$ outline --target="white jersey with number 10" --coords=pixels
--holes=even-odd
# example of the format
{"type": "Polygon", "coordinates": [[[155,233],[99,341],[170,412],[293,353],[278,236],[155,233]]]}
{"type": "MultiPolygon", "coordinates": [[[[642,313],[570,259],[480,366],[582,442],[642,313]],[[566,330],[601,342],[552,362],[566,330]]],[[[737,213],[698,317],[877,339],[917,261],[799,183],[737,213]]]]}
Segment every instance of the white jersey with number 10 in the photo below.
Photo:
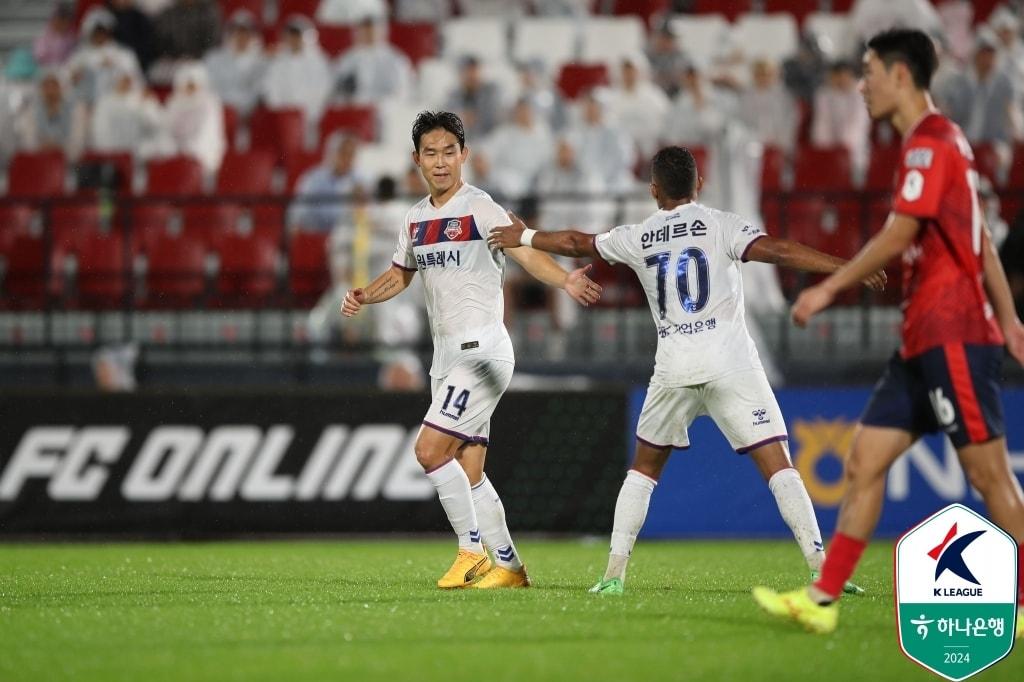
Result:
{"type": "Polygon", "coordinates": [[[666,387],[694,386],[739,370],[762,367],[755,347],[746,327],[740,265],[751,244],[765,234],[761,229],[734,214],[713,209],[697,203],[689,203],[671,210],[659,210],[641,224],[623,225],[595,237],[595,249],[608,263],[623,263],[635,271],[646,293],[657,329],[658,343],[653,380],[666,387]]]}

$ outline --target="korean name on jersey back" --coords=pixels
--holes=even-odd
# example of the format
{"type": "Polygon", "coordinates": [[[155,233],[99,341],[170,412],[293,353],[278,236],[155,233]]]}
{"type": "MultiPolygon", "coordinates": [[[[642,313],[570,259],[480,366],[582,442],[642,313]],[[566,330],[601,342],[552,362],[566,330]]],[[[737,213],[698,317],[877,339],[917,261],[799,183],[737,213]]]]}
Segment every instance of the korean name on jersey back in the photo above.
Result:
{"type": "Polygon", "coordinates": [[[647,231],[641,235],[641,248],[645,250],[657,244],[688,236],[700,237],[707,235],[708,227],[698,219],[689,224],[685,222],[668,224],[647,231]]]}

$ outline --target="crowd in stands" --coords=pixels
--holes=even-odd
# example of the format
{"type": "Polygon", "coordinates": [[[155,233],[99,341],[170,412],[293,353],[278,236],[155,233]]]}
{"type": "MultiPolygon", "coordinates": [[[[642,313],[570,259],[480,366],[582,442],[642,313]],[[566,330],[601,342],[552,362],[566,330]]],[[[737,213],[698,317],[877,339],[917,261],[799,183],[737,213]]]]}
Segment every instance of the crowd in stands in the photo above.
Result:
{"type": "MultiPolygon", "coordinates": [[[[942,57],[933,88],[938,106],[958,123],[978,149],[979,166],[995,188],[1011,183],[1015,145],[1024,140],[1024,49],[1021,2],[841,0],[703,2],[699,0],[271,0],[81,0],[76,4],[61,3],[35,43],[8,54],[0,83],[0,165],[20,154],[58,150],[72,163],[92,153],[129,153],[137,167],[134,189],[146,188],[146,162],[185,156],[198,161],[204,187],[221,186],[231,156],[265,146],[274,152],[270,193],[294,192],[296,199],[285,215],[291,229],[312,232],[342,231],[341,244],[352,244],[361,203],[381,193],[423,192],[409,172],[409,125],[418,109],[447,108],[463,116],[472,153],[468,179],[550,227],[607,228],[615,213],[599,201],[568,203],[564,195],[644,195],[648,158],[660,145],[671,143],[699,147],[710,192],[722,207],[744,212],[761,209],[760,193],[799,187],[799,158],[805,149],[838,150],[848,165],[850,190],[869,185],[872,157],[898,143],[892,131],[871,123],[857,91],[860,41],[888,25],[918,26],[934,36],[942,57]],[[783,169],[778,185],[764,174],[740,172],[752,163],[767,170],[770,157],[783,169]],[[311,203],[312,199],[339,195],[356,200],[311,203]],[[537,195],[563,195],[559,200],[537,202],[537,195]]],[[[1023,205],[1004,201],[1003,216],[1023,205]]]]}

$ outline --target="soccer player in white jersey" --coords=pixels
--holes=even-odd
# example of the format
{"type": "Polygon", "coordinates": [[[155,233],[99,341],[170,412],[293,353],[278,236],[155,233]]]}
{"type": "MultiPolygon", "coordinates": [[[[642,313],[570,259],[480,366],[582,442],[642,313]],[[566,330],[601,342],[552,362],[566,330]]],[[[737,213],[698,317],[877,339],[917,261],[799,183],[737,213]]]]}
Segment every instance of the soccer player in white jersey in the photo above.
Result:
{"type": "MultiPolygon", "coordinates": [[[[364,288],[349,290],[342,305],[342,314],[351,318],[364,305],[386,301],[404,290],[418,271],[422,274],[433,343],[432,401],[415,444],[415,455],[435,488],[460,545],[452,567],[438,580],[438,588],[528,587],[529,579],[510,536],[501,499],[484,473],[490,418],[512,376],[514,361],[512,344],[503,322],[504,253],[490,251],[485,240],[492,229],[510,224],[509,214],[486,193],[462,181],[462,167],[468,156],[463,124],[457,115],[447,112],[420,112],[412,127],[413,157],[428,185],[430,194],[410,209],[400,230],[392,267],[364,288]],[[494,553],[493,564],[485,547],[494,553]]],[[[585,276],[589,266],[567,273],[547,253],[521,248],[510,254],[526,271],[547,285],[562,288],[583,306],[596,301],[601,288],[585,276]]]]}
{"type": "MultiPolygon", "coordinates": [[[[624,225],[597,236],[574,231],[540,232],[530,229],[513,215],[513,226],[491,231],[488,244],[514,254],[520,245],[573,257],[600,257],[613,264],[623,263],[635,271],[647,295],[659,336],[654,371],[637,426],[635,457],[617,498],[607,573],[590,591],[605,594],[622,594],[628,560],[648,510],[650,497],[672,449],[689,448],[688,427],[697,416],[709,414],[737,452],[749,455],[766,481],[813,574],[820,570],[825,555],[812,504],[788,453],[786,425],[745,324],[740,262],[755,260],[816,273],[831,273],[845,262],[789,240],[773,238],[739,216],[702,205],[696,201],[701,184],[692,153],[680,147],[667,147],[658,152],[653,159],[651,193],[659,209],[642,224],[624,225]]],[[[884,274],[878,273],[865,283],[877,288],[884,286],[884,274]]],[[[847,592],[860,593],[862,589],[848,582],[847,592]]]]}

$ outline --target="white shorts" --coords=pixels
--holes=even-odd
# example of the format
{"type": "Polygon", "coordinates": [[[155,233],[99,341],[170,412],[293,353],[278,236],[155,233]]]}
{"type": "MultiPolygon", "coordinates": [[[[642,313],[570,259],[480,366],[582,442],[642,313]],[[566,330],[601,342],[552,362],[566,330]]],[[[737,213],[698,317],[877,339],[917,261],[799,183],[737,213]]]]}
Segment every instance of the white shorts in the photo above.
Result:
{"type": "Polygon", "coordinates": [[[472,443],[488,444],[490,419],[512,378],[514,363],[475,357],[462,360],[444,377],[431,379],[432,403],[422,423],[439,431],[472,443]]]}
{"type": "Polygon", "coordinates": [[[638,422],[636,436],[639,441],[656,448],[670,447],[684,449],[689,447],[688,428],[695,418],[702,415],[710,416],[735,450],[739,453],[744,453],[771,442],[786,440],[788,436],[782,414],[763,369],[750,369],[734,372],[700,385],[686,387],[670,388],[651,382],[638,422]]]}

